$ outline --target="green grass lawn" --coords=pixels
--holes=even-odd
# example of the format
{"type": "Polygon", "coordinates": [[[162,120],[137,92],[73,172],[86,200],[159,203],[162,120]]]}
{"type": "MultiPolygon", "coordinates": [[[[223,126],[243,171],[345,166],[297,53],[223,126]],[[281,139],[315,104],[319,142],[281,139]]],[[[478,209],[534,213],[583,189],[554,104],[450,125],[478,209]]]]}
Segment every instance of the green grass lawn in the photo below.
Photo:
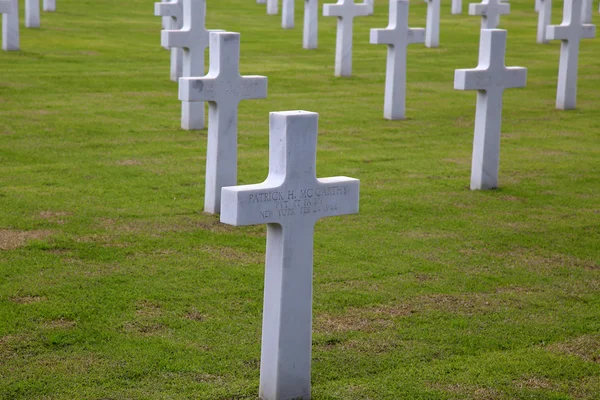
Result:
{"type": "MultiPolygon", "coordinates": [[[[269,99],[243,102],[239,118],[239,184],[264,181],[268,166],[268,112],[299,109],[319,112],[318,177],[344,175],[361,179],[361,214],[325,219],[315,227],[313,372],[313,399],[599,399],[600,384],[600,39],[583,41],[580,55],[578,109],[566,112],[554,109],[560,43],[541,45],[535,43],[537,18],[532,0],[511,0],[512,12],[500,25],[508,30],[507,65],[528,67],[528,87],[505,92],[499,190],[469,191],[469,181],[476,93],[453,91],[454,69],[476,67],[480,18],[450,15],[450,1],[443,2],[440,49],[410,45],[408,59],[407,121],[384,121],[383,106],[386,47],[369,44],[369,29],[387,26],[387,1],[377,0],[375,16],[355,19],[354,77],[347,79],[334,78],[335,18],[320,18],[319,50],[302,50],[302,2],[297,2],[296,29],[282,31],[280,16],[270,16],[253,0],[209,0],[208,26],[242,33],[241,73],[269,76],[269,99]]],[[[236,228],[220,224],[218,216],[203,214],[206,131],[180,131],[177,85],[169,80],[169,53],[160,47],[160,18],[154,17],[152,0],[59,0],[56,13],[42,13],[42,29],[21,29],[21,52],[0,52],[0,399],[257,399],[258,389],[266,226],[236,228]]],[[[412,1],[410,26],[425,26],[426,4],[412,1]]],[[[554,4],[553,23],[561,22],[562,3],[554,4]]]]}

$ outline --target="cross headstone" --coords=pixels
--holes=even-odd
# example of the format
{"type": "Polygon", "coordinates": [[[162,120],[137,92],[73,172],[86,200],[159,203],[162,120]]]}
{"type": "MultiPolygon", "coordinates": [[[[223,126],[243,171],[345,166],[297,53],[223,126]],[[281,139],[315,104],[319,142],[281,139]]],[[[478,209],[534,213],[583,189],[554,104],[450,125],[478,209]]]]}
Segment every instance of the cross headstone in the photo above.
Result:
{"type": "Polygon", "coordinates": [[[501,0],[482,0],[480,4],[474,3],[469,4],[469,15],[480,15],[482,18],[481,25],[481,29],[495,29],[499,25],[500,19],[500,15],[506,15],[510,13],[510,4],[502,3],[501,0]]]}
{"type": "Polygon", "coordinates": [[[525,87],[527,76],[527,69],[520,67],[505,67],[505,57],[507,30],[491,30],[483,29],[481,33],[481,38],[479,52],[479,66],[474,69],[455,70],[454,88],[458,90],[478,90],[477,101],[470,190],[492,189],[498,186],[500,139],[502,115],[502,99],[504,90],[509,88],[525,87]]]}
{"type": "MultiPolygon", "coordinates": [[[[204,75],[205,67],[204,63],[205,51],[209,44],[209,31],[205,29],[206,6],[205,0],[183,0],[183,28],[180,30],[162,30],[161,44],[169,48],[183,48],[183,58],[182,77],[200,77],[204,75]]],[[[183,129],[192,130],[202,129],[205,127],[204,102],[196,102],[182,101],[182,118],[181,125],[183,129]]]]}
{"type": "Polygon", "coordinates": [[[384,112],[384,117],[390,120],[405,119],[406,86],[406,56],[408,44],[424,42],[425,33],[423,28],[409,28],[408,24],[409,4],[409,0],[390,0],[389,19],[389,26],[385,29],[372,29],[370,39],[371,44],[387,44],[388,48],[386,78],[384,112]]]}
{"type": "Polygon", "coordinates": [[[352,75],[352,59],[353,37],[353,21],[356,16],[368,16],[370,8],[367,4],[357,4],[352,0],[338,0],[337,4],[324,4],[323,15],[327,17],[333,16],[337,18],[336,58],[335,65],[335,76],[341,76],[348,77],[352,75]]]}
{"type": "Polygon", "coordinates": [[[267,14],[270,15],[277,15],[278,13],[278,4],[279,0],[267,0],[267,14]]]}
{"type": "Polygon", "coordinates": [[[462,0],[452,0],[451,7],[451,14],[456,14],[454,15],[461,14],[462,14],[462,0]]]}
{"type": "Polygon", "coordinates": [[[312,316],[313,237],[315,224],[320,218],[357,213],[359,204],[359,181],[348,177],[316,178],[316,153],[318,114],[300,111],[270,113],[270,146],[269,173],[267,179],[261,184],[223,188],[221,222],[237,226],[267,224],[267,238],[260,378],[260,398],[265,400],[280,399],[310,399],[312,316]]]}
{"type": "Polygon", "coordinates": [[[4,8],[6,12],[2,12],[2,50],[7,51],[20,50],[19,20],[18,0],[8,0],[9,5],[5,5],[4,8]]]}
{"type": "Polygon", "coordinates": [[[368,15],[373,15],[374,13],[374,0],[364,0],[364,3],[369,6],[369,11],[368,15]]]}
{"type": "Polygon", "coordinates": [[[43,0],[43,10],[47,12],[52,12],[56,11],[56,0],[43,0]]]}
{"type": "Polygon", "coordinates": [[[212,32],[210,36],[210,66],[208,74],[203,77],[181,78],[180,83],[180,101],[209,101],[209,119],[205,192],[205,212],[216,214],[220,212],[221,198],[221,187],[237,185],[237,147],[238,105],[242,100],[266,98],[267,94],[267,78],[260,76],[240,76],[239,68],[240,52],[240,34],[228,32],[212,32]]]}
{"type": "Polygon", "coordinates": [[[538,11],[538,15],[537,38],[537,43],[543,44],[548,43],[545,33],[546,31],[546,27],[550,24],[551,20],[552,6],[552,0],[539,0],[538,11]]]}
{"type": "Polygon", "coordinates": [[[40,28],[40,0],[25,0],[25,27],[30,28],[40,28]]]}
{"type": "Polygon", "coordinates": [[[318,0],[304,0],[305,4],[304,15],[303,44],[303,48],[308,49],[316,49],[318,45],[318,0]]]}
{"type": "Polygon", "coordinates": [[[257,0],[257,4],[266,4],[266,0],[257,0]]]}
{"type": "Polygon", "coordinates": [[[563,20],[561,25],[549,25],[546,29],[546,39],[551,40],[561,40],[560,61],[559,65],[556,108],[564,110],[576,108],[578,68],[578,62],[580,42],[582,38],[594,38],[596,29],[595,25],[581,23],[581,8],[582,4],[581,0],[564,0],[563,20]]]}
{"type": "Polygon", "coordinates": [[[582,23],[585,24],[591,24],[592,20],[593,8],[593,1],[591,0],[582,0],[583,2],[581,13],[582,17],[582,23]]]}
{"type": "Polygon", "coordinates": [[[282,28],[286,29],[290,29],[294,28],[295,10],[295,0],[282,0],[282,28]]]}
{"type": "MultiPolygon", "coordinates": [[[[167,2],[155,3],[155,15],[169,19],[165,30],[181,30],[183,27],[183,0],[174,0],[167,2]]],[[[183,49],[178,47],[173,47],[171,50],[171,65],[170,74],[171,80],[178,82],[178,79],[183,76],[183,49]]]]}
{"type": "Polygon", "coordinates": [[[424,0],[427,4],[427,17],[426,22],[425,43],[426,47],[431,48],[436,48],[439,46],[440,24],[440,0],[424,0]]]}

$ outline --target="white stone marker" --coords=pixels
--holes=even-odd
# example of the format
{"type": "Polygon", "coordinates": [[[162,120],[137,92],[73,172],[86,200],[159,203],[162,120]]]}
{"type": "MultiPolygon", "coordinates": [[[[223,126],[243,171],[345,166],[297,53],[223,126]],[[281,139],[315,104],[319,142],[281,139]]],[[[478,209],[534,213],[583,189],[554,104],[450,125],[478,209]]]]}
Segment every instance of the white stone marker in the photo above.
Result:
{"type": "Polygon", "coordinates": [[[535,12],[539,12],[540,10],[541,0],[535,0],[535,4],[534,9],[535,7],[535,12]]]}
{"type": "Polygon", "coordinates": [[[591,24],[592,20],[593,8],[593,1],[591,0],[581,0],[583,1],[582,10],[581,9],[582,15],[582,23],[585,24],[591,24]]]}
{"type": "Polygon", "coordinates": [[[425,43],[426,47],[431,48],[436,48],[439,46],[440,24],[440,0],[425,0],[428,6],[427,9],[426,32],[425,33],[425,43]]]}
{"type": "Polygon", "coordinates": [[[267,1],[265,0],[257,0],[257,4],[266,4],[267,1]]]}
{"type": "Polygon", "coordinates": [[[323,15],[327,17],[333,16],[337,17],[336,59],[335,64],[335,76],[341,76],[348,77],[352,75],[352,58],[353,36],[353,21],[356,16],[367,16],[369,12],[369,6],[366,4],[357,4],[352,0],[338,0],[337,4],[324,4],[323,15]]]}
{"type": "Polygon", "coordinates": [[[295,0],[282,0],[282,29],[290,29],[294,28],[295,10],[295,0]]]}
{"type": "Polygon", "coordinates": [[[303,41],[303,48],[308,49],[316,49],[318,45],[318,0],[305,0],[304,18],[303,41]]]}
{"type": "Polygon", "coordinates": [[[389,26],[385,29],[372,29],[370,33],[370,42],[373,44],[388,44],[388,49],[386,79],[384,111],[384,118],[391,120],[405,119],[406,83],[406,55],[408,45],[414,43],[424,43],[425,32],[423,28],[409,28],[408,24],[409,4],[409,0],[390,0],[389,21],[389,26]]]}
{"type": "Polygon", "coordinates": [[[318,114],[300,111],[270,113],[270,148],[269,171],[267,179],[260,184],[223,188],[221,222],[235,226],[267,224],[267,238],[260,379],[260,396],[261,400],[309,399],[311,362],[313,246],[314,227],[317,220],[326,217],[357,213],[359,206],[359,181],[349,177],[316,178],[316,150],[318,123],[318,114]]]}
{"type": "Polygon", "coordinates": [[[451,10],[451,14],[456,14],[454,15],[461,14],[462,14],[462,0],[452,0],[451,10]]]}
{"type": "Polygon", "coordinates": [[[500,15],[506,15],[510,13],[510,4],[502,3],[501,0],[482,0],[482,3],[473,3],[469,4],[469,15],[480,15],[482,18],[481,25],[481,29],[495,29],[499,25],[500,19],[500,15]]]}
{"type": "Polygon", "coordinates": [[[492,189],[498,186],[501,123],[502,119],[502,98],[504,90],[508,88],[525,87],[527,76],[527,69],[520,67],[505,67],[505,57],[507,30],[491,30],[483,29],[481,33],[481,38],[479,52],[479,64],[477,68],[456,70],[454,88],[458,90],[478,90],[471,178],[470,190],[492,189]]]}
{"type": "Polygon", "coordinates": [[[4,10],[9,12],[2,12],[2,49],[5,51],[12,51],[21,49],[20,48],[19,19],[18,0],[9,0],[4,2],[4,10]],[[9,5],[5,4],[9,3],[9,5]]]}
{"type": "MultiPolygon", "coordinates": [[[[155,15],[168,19],[168,22],[165,28],[167,30],[181,30],[183,27],[183,0],[174,0],[169,2],[155,3],[155,15]]],[[[173,47],[171,50],[171,65],[170,74],[171,80],[178,82],[179,78],[183,76],[183,49],[178,47],[173,47]]]]}
{"type": "Polygon", "coordinates": [[[190,102],[209,101],[209,124],[208,133],[205,199],[205,212],[214,214],[220,212],[221,198],[221,187],[237,185],[237,147],[238,105],[242,100],[266,98],[267,94],[267,78],[260,76],[240,76],[239,70],[240,48],[240,34],[228,32],[212,32],[210,36],[210,69],[205,77],[180,78],[180,100],[190,102]]]}
{"type": "Polygon", "coordinates": [[[50,12],[52,12],[56,11],[56,0],[43,0],[43,11],[50,12]]]}
{"type": "Polygon", "coordinates": [[[364,0],[364,3],[369,6],[369,11],[368,15],[373,15],[374,13],[374,0],[364,0]]]}
{"type": "Polygon", "coordinates": [[[278,14],[278,4],[279,0],[267,0],[267,14],[270,15],[274,15],[278,14]]]}
{"type": "Polygon", "coordinates": [[[552,0],[539,0],[538,13],[537,39],[537,43],[543,44],[548,43],[548,41],[545,36],[546,28],[551,23],[552,5],[552,0]]]}
{"type": "MultiPolygon", "coordinates": [[[[180,30],[162,30],[161,44],[169,48],[183,48],[183,64],[182,73],[183,77],[199,77],[204,76],[205,66],[205,51],[209,44],[209,31],[205,29],[206,5],[205,0],[183,0],[183,28],[180,30]]],[[[204,129],[205,125],[204,102],[198,102],[182,101],[182,116],[181,125],[183,129],[190,130],[195,130],[204,129]]]]}
{"type": "Polygon", "coordinates": [[[561,40],[560,61],[559,66],[556,108],[564,110],[576,108],[578,67],[578,58],[579,54],[580,40],[584,38],[594,38],[596,29],[595,25],[581,23],[581,0],[565,0],[564,5],[563,20],[561,25],[549,25],[546,29],[546,39],[551,40],[561,40]]]}
{"type": "Polygon", "coordinates": [[[40,0],[25,0],[25,27],[32,28],[40,28],[40,0]]]}

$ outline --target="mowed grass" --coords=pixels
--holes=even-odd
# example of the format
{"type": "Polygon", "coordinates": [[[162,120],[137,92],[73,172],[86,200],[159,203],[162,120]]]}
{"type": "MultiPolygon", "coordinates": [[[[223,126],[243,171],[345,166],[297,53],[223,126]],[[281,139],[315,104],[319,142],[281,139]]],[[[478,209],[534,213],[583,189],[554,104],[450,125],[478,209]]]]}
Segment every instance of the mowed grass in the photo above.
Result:
{"type": "MultiPolygon", "coordinates": [[[[347,175],[361,180],[361,214],[321,220],[315,228],[313,399],[597,399],[600,392],[600,40],[585,40],[580,47],[578,109],[566,112],[554,110],[559,43],[535,44],[536,20],[532,1],[511,0],[512,13],[501,20],[508,31],[507,65],[528,67],[528,87],[505,91],[499,190],[469,191],[475,95],[453,90],[454,69],[476,67],[480,19],[466,15],[450,15],[450,1],[443,3],[440,49],[410,45],[408,59],[407,120],[390,122],[382,119],[386,48],[368,44],[369,29],[387,26],[387,1],[377,0],[375,16],[355,19],[354,74],[350,79],[334,78],[335,18],[320,18],[319,50],[302,50],[302,2],[296,2],[296,29],[281,30],[279,16],[270,16],[253,0],[209,0],[207,26],[242,33],[241,73],[269,76],[269,99],[243,102],[239,113],[239,183],[261,183],[268,171],[268,112],[299,109],[319,112],[318,176],[347,175]]],[[[22,29],[22,52],[0,52],[0,399],[256,399],[258,394],[265,241],[265,226],[238,228],[221,225],[217,216],[203,214],[206,131],[180,131],[177,85],[169,80],[169,53],[160,47],[160,21],[150,0],[59,0],[56,13],[42,13],[42,29],[22,29]]],[[[411,2],[410,26],[425,26],[426,4],[411,2]]],[[[555,1],[553,23],[561,21],[562,4],[555,1]]]]}

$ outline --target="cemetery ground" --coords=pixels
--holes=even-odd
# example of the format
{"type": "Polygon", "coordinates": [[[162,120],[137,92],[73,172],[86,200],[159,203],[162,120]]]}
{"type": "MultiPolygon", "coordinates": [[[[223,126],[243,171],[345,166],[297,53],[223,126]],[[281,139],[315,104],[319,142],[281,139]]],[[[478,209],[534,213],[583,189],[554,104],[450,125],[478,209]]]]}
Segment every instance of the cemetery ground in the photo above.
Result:
{"type": "MultiPolygon", "coordinates": [[[[512,14],[502,17],[500,27],[508,29],[506,65],[528,67],[528,87],[505,92],[499,190],[469,191],[469,183],[476,93],[453,91],[454,69],[476,67],[480,18],[450,13],[450,2],[443,2],[440,49],[411,45],[408,50],[407,121],[383,120],[383,104],[386,46],[369,45],[369,29],[387,27],[387,1],[377,1],[375,16],[355,19],[353,78],[334,78],[335,18],[320,18],[319,50],[302,50],[302,2],[296,2],[296,29],[281,30],[281,16],[270,16],[253,0],[209,0],[207,26],[241,33],[241,72],[269,77],[268,99],[242,102],[239,119],[239,184],[263,182],[268,170],[268,112],[299,109],[320,112],[317,176],[344,175],[362,180],[360,214],[320,220],[315,229],[312,391],[314,399],[597,399],[600,388],[600,39],[581,41],[577,110],[565,112],[554,109],[560,43],[537,45],[534,1],[511,0],[512,14]]],[[[0,52],[0,399],[255,399],[258,393],[265,240],[265,226],[236,228],[219,223],[219,217],[203,213],[206,131],[179,130],[180,107],[176,84],[169,80],[169,53],[160,47],[160,18],[154,16],[151,0],[60,0],[56,13],[43,13],[39,30],[21,28],[21,52],[0,52]]],[[[411,2],[410,27],[424,27],[426,4],[411,2]]],[[[553,24],[561,21],[562,3],[554,2],[553,24]]]]}

